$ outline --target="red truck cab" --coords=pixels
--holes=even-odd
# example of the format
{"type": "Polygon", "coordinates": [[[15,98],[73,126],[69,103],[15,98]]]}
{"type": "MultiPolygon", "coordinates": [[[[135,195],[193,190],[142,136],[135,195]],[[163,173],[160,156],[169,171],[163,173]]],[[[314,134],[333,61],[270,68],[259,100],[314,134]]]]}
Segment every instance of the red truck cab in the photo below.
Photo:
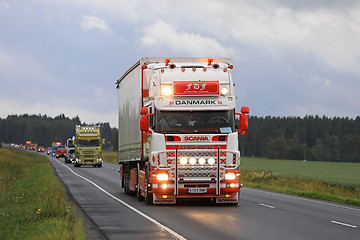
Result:
{"type": "Polygon", "coordinates": [[[65,157],[66,153],[66,150],[64,145],[60,145],[57,147],[56,154],[56,158],[63,157],[65,157]]]}

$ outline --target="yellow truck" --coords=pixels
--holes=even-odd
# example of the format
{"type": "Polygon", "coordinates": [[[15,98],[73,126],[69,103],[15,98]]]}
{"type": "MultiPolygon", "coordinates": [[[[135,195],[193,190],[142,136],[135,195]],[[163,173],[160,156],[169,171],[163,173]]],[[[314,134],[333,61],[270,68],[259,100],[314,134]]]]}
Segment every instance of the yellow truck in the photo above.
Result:
{"type": "Polygon", "coordinates": [[[75,128],[75,139],[74,143],[75,149],[75,156],[74,167],[79,167],[82,165],[92,165],[95,167],[102,167],[102,147],[105,143],[105,139],[101,140],[100,131],[100,126],[83,126],[77,125],[75,128]]]}

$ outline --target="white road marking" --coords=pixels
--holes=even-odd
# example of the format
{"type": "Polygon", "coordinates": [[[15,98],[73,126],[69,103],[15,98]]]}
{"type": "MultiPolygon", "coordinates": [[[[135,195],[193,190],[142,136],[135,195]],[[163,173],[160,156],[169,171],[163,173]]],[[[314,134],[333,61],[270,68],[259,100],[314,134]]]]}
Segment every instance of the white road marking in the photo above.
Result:
{"type": "Polygon", "coordinates": [[[332,223],[344,226],[354,228],[358,228],[358,226],[353,225],[340,222],[336,221],[329,221],[332,223]]]}
{"type": "Polygon", "coordinates": [[[119,202],[130,209],[137,213],[156,225],[157,226],[166,231],[178,239],[182,240],[186,240],[186,238],[164,225],[139,210],[135,208],[118,198],[108,192],[99,186],[95,183],[88,179],[82,176],[75,172],[67,166],[61,163],[64,167],[65,167],[75,175],[81,178],[90,183],[103,192],[110,197],[119,202]]]}
{"type": "Polygon", "coordinates": [[[261,203],[257,204],[261,206],[262,206],[273,209],[276,207],[269,205],[261,203]]]}
{"type": "Polygon", "coordinates": [[[360,212],[360,207],[359,209],[336,204],[324,202],[321,201],[303,197],[299,197],[291,195],[288,195],[284,193],[272,192],[264,190],[266,191],[264,191],[261,189],[252,188],[252,190],[255,190],[263,192],[268,194],[275,195],[280,195],[286,197],[295,199],[305,201],[311,202],[328,206],[341,208],[344,209],[353,211],[357,211],[360,212]]]}

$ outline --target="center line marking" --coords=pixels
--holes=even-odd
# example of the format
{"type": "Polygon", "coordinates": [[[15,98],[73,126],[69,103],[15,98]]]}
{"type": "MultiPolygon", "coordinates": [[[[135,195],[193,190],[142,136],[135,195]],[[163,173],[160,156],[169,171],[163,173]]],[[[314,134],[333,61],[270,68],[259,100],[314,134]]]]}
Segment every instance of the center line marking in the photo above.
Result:
{"type": "Polygon", "coordinates": [[[257,204],[261,206],[262,206],[273,209],[276,207],[269,205],[261,203],[257,204]]]}
{"type": "Polygon", "coordinates": [[[340,222],[336,221],[329,221],[332,223],[344,226],[354,228],[358,228],[358,226],[353,225],[340,222]]]}

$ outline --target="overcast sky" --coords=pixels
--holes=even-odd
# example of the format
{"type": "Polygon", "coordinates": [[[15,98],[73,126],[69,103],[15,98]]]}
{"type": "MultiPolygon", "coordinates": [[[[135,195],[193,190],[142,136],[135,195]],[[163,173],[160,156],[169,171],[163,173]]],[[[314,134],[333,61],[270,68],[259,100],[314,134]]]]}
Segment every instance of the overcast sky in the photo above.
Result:
{"type": "Polygon", "coordinates": [[[112,127],[117,127],[117,91],[115,87],[116,80],[141,57],[232,57],[236,84],[237,105],[239,109],[244,105],[250,107],[250,115],[263,116],[296,116],[315,115],[333,117],[337,116],[354,118],[360,114],[360,1],[332,0],[313,1],[259,0],[246,1],[236,0],[186,0],[178,1],[156,0],[147,1],[133,0],[0,0],[0,118],[5,118],[10,114],[45,114],[54,117],[62,113],[71,118],[78,115],[83,123],[110,122],[112,127]]]}

